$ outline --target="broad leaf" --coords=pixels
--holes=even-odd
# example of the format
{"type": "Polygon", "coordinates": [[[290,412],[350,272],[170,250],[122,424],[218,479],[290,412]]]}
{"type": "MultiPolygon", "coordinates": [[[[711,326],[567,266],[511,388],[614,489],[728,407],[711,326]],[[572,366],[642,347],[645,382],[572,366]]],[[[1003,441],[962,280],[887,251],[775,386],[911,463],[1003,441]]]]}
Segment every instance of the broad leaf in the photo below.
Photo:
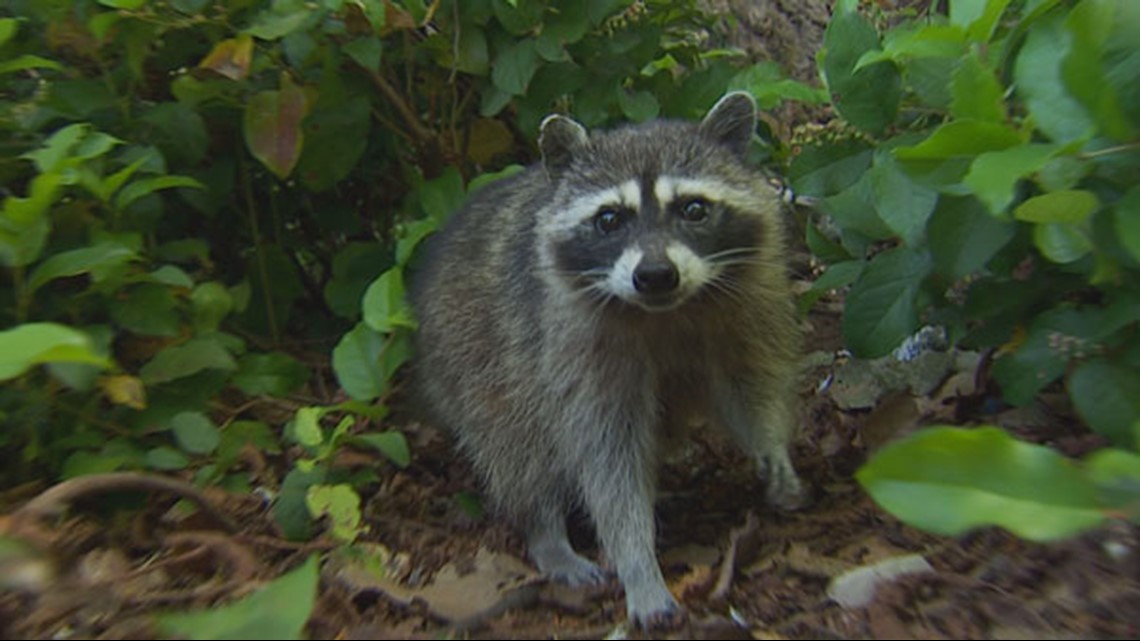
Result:
{"type": "Polygon", "coordinates": [[[1078,223],[1083,221],[1099,207],[1099,200],[1094,193],[1084,190],[1062,190],[1036,196],[1020,204],[1014,211],[1014,217],[1023,221],[1039,223],[1078,223]]]}
{"type": "Polygon", "coordinates": [[[1096,431],[1108,437],[1115,443],[1123,446],[1134,445],[1133,427],[1140,418],[1140,374],[1135,370],[1102,358],[1097,358],[1081,364],[1070,376],[1068,384],[1071,399],[1081,417],[1096,431]]]}
{"type": "Polygon", "coordinates": [[[192,454],[204,455],[212,453],[218,446],[220,439],[218,428],[214,424],[206,415],[200,412],[183,412],[173,417],[169,423],[176,442],[183,451],[192,454]]]}
{"type": "Polygon", "coordinates": [[[405,300],[405,290],[402,277],[402,270],[394,268],[386,271],[373,281],[365,291],[362,302],[363,319],[366,324],[377,332],[389,332],[398,327],[415,328],[415,323],[410,314],[410,310],[405,300]]]}
{"type": "Polygon", "coordinates": [[[1015,189],[1019,180],[1041,169],[1058,150],[1057,145],[1038,143],[1031,143],[1000,150],[981,153],[972,163],[963,181],[986,206],[992,215],[1002,215],[1015,196],[1015,189]]]}
{"type": "Polygon", "coordinates": [[[157,617],[158,628],[168,635],[195,640],[236,639],[240,640],[271,639],[289,640],[302,638],[302,632],[315,604],[319,574],[319,555],[312,555],[299,567],[277,578],[255,592],[231,604],[219,605],[195,613],[168,613],[157,617]]]}
{"type": "Polygon", "coordinates": [[[153,385],[186,377],[208,369],[234,370],[237,366],[231,354],[216,340],[204,338],[195,338],[183,344],[171,346],[161,351],[150,361],[143,366],[138,374],[147,385],[153,385]]]}
{"type": "Polygon", "coordinates": [[[856,474],[856,478],[879,504],[911,525],[940,534],[954,537],[976,528],[997,525],[1031,541],[1049,541],[1071,536],[1101,523],[1106,516],[1098,509],[1095,488],[1079,467],[1048,447],[1020,442],[998,428],[989,427],[970,430],[942,427],[924,429],[907,440],[887,446],[856,474]]]}
{"type": "Polygon", "coordinates": [[[233,384],[247,394],[252,395],[266,394],[276,396],[285,396],[307,381],[310,375],[308,367],[288,355],[276,352],[267,354],[249,354],[240,359],[232,380],[233,384]]]}
{"type": "Polygon", "coordinates": [[[360,400],[368,400],[379,396],[386,386],[386,379],[379,360],[387,342],[385,335],[374,330],[364,323],[359,323],[356,327],[345,334],[333,350],[332,359],[333,369],[339,383],[352,398],[360,400]]]}
{"type": "Polygon", "coordinates": [[[287,178],[300,158],[303,142],[302,121],[310,108],[304,91],[293,83],[288,73],[281,73],[281,89],[274,91],[263,91],[252,96],[245,108],[243,120],[243,131],[247,147],[258,160],[280,179],[287,178]]]}
{"type": "Polygon", "coordinates": [[[20,375],[33,366],[45,363],[84,363],[105,367],[111,366],[110,361],[96,352],[87,335],[75,329],[54,323],[27,323],[0,332],[0,382],[20,375]]]}
{"type": "Polygon", "coordinates": [[[955,197],[943,196],[928,223],[926,237],[936,269],[941,273],[955,280],[964,278],[981,270],[992,257],[1013,238],[1016,232],[1016,224],[989,215],[978,199],[966,197],[955,197]]]}
{"type": "Polygon", "coordinates": [[[873,26],[857,12],[837,12],[829,22],[824,38],[823,71],[833,102],[841,115],[857,127],[876,133],[881,131],[895,119],[901,93],[901,78],[893,63],[882,62],[856,70],[857,63],[864,54],[879,47],[878,35],[873,26]]]}
{"type": "Polygon", "coordinates": [[[880,253],[867,265],[847,296],[842,328],[845,343],[854,355],[863,358],[875,358],[887,355],[917,329],[918,321],[916,298],[920,284],[930,270],[930,258],[924,253],[908,249],[897,248],[880,253]]]}
{"type": "Polygon", "coordinates": [[[401,467],[405,467],[410,464],[411,457],[406,438],[401,432],[393,430],[385,432],[358,434],[352,437],[352,442],[366,445],[382,453],[391,461],[401,467]]]}
{"type": "Polygon", "coordinates": [[[253,38],[247,34],[241,34],[234,38],[218,42],[207,56],[199,62],[199,68],[211,70],[231,80],[238,81],[245,79],[249,73],[253,50],[253,38]]]}
{"type": "Polygon", "coordinates": [[[1062,65],[1072,48],[1072,37],[1064,27],[1062,15],[1054,15],[1038,21],[1028,33],[1014,66],[1014,85],[1027,106],[1038,128],[1055,142],[1065,143],[1085,138],[1095,130],[1095,124],[1081,103],[1068,92],[1062,79],[1062,65]]]}
{"type": "Polygon", "coordinates": [[[137,253],[117,243],[105,242],[97,245],[55,254],[43,262],[32,272],[27,284],[29,294],[54,279],[74,276],[87,273],[97,268],[105,268],[124,264],[137,258],[137,253]]]}

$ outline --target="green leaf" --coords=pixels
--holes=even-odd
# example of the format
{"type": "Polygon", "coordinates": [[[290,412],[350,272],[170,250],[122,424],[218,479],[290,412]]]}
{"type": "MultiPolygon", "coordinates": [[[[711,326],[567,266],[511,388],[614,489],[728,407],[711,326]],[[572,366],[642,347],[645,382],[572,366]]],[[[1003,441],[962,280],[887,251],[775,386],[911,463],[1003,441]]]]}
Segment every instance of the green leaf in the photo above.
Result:
{"type": "Polygon", "coordinates": [[[875,154],[874,164],[869,174],[874,205],[880,219],[909,246],[916,246],[920,244],[927,221],[933,211],[938,200],[938,193],[930,188],[916,183],[903,173],[889,152],[875,154]]]}
{"type": "Polygon", "coordinates": [[[976,198],[943,196],[928,223],[926,237],[937,272],[957,281],[983,269],[992,257],[1013,238],[1016,232],[1016,225],[1009,221],[1002,220],[988,214],[984,206],[976,198]]]}
{"type": "Polygon", "coordinates": [[[863,140],[847,139],[828,144],[805,146],[801,152],[793,158],[788,171],[788,179],[796,194],[818,197],[822,197],[837,194],[848,188],[862,178],[872,164],[873,152],[863,140]]]}
{"type": "Polygon", "coordinates": [[[62,170],[65,161],[70,158],[75,147],[91,130],[91,125],[87,123],[75,123],[61,128],[51,134],[41,147],[35,150],[25,153],[20,157],[32,160],[38,170],[42,175],[62,170]]]}
{"type": "Polygon", "coordinates": [[[737,74],[728,84],[727,90],[745,90],[753,95],[761,109],[774,109],[786,100],[811,104],[824,104],[828,102],[829,96],[826,90],[810,86],[797,81],[785,78],[778,64],[773,61],[765,61],[749,67],[737,74]]]}
{"type": "Polygon", "coordinates": [[[173,163],[195,166],[205,158],[209,144],[209,134],[202,116],[189,105],[182,102],[165,102],[157,105],[147,111],[140,119],[153,126],[153,131],[149,133],[148,139],[160,149],[164,158],[173,163]]]}
{"type": "Polygon", "coordinates": [[[359,323],[355,328],[344,335],[333,350],[332,361],[334,372],[341,387],[353,398],[359,400],[368,400],[379,396],[386,388],[386,378],[380,366],[380,358],[387,344],[386,337],[364,323],[359,323]]]}
{"type": "Polygon", "coordinates": [[[256,17],[253,24],[245,31],[249,35],[264,40],[276,40],[299,30],[311,19],[319,20],[323,12],[319,11],[313,11],[299,3],[273,3],[278,6],[261,11],[256,17]]]}
{"type": "Polygon", "coordinates": [[[495,16],[504,29],[514,36],[526,35],[539,26],[545,7],[545,3],[538,0],[492,0],[492,5],[495,16]]]}
{"type": "MultiPolygon", "coordinates": [[[[524,166],[517,164],[511,164],[496,172],[489,172],[481,174],[470,181],[467,187],[467,193],[469,195],[490,184],[522,172],[525,170],[524,166]]],[[[414,249],[414,245],[427,233],[419,233],[418,237],[413,234],[406,234],[401,240],[407,240],[411,241],[409,249],[414,249]]],[[[410,251],[406,253],[398,250],[398,262],[402,264],[406,262],[406,258],[410,256],[410,251]]],[[[427,231],[434,231],[436,227],[433,227],[427,231]]]]}
{"type": "Polygon", "coordinates": [[[382,51],[382,42],[375,34],[355,39],[343,45],[342,50],[363,68],[373,71],[378,71],[380,66],[382,51]]]}
{"type": "Polygon", "coordinates": [[[436,221],[441,222],[445,220],[464,203],[465,196],[464,183],[461,175],[455,166],[449,166],[439,177],[419,184],[414,188],[413,197],[420,207],[424,214],[436,221]]]}
{"type": "Polygon", "coordinates": [[[0,18],[0,46],[2,46],[8,42],[15,34],[18,28],[18,20],[14,18],[0,18]]]}
{"type": "Polygon", "coordinates": [[[144,464],[151,469],[163,471],[173,471],[185,469],[190,465],[190,460],[183,452],[167,446],[159,446],[146,452],[143,459],[144,464]]]}
{"type": "Polygon", "coordinates": [[[204,413],[191,411],[179,413],[172,418],[170,422],[171,429],[176,442],[182,451],[192,454],[204,455],[212,453],[218,446],[220,439],[218,428],[204,413]]]}
{"type": "Polygon", "coordinates": [[[1004,95],[1004,91],[993,71],[981,61],[976,53],[971,53],[961,59],[952,76],[951,90],[952,100],[950,107],[951,114],[958,119],[965,120],[969,119],[1002,123],[1006,118],[1004,95]]]}
{"type": "Polygon", "coordinates": [[[232,379],[233,384],[248,395],[267,395],[281,397],[288,395],[308,380],[311,374],[307,366],[286,354],[276,352],[267,354],[250,354],[243,357],[238,361],[238,368],[232,379]]]}
{"type": "Polygon", "coordinates": [[[7,73],[11,73],[31,69],[50,69],[59,71],[64,69],[63,65],[55,61],[32,54],[22,54],[6,60],[0,61],[0,75],[7,73]]]}
{"type": "Polygon", "coordinates": [[[156,284],[164,285],[170,287],[186,289],[188,290],[194,287],[193,279],[182,269],[173,265],[164,265],[146,275],[146,281],[156,284]]]}
{"type": "Polygon", "coordinates": [[[886,61],[905,63],[914,58],[936,57],[957,58],[964,53],[966,38],[964,30],[954,25],[932,23],[915,27],[899,26],[887,32],[881,50],[868,51],[859,58],[853,70],[857,72],[871,65],[886,61]]]}
{"type": "Polygon", "coordinates": [[[1116,88],[1106,73],[1103,57],[1106,46],[1118,21],[1136,20],[1140,16],[1134,11],[1130,16],[1120,0],[1089,0],[1075,5],[1065,21],[1067,29],[1072,37],[1072,46],[1061,66],[1061,74],[1067,88],[1092,117],[1099,130],[1118,141],[1129,141],[1133,135],[1132,126],[1122,107],[1116,88]]]}
{"type": "Polygon", "coordinates": [[[138,334],[157,336],[174,336],[178,334],[181,324],[181,318],[174,294],[169,287],[152,284],[141,284],[130,289],[127,293],[111,302],[110,309],[112,319],[120,326],[138,334]]]}
{"type": "Polygon", "coordinates": [[[820,210],[833,217],[845,234],[854,231],[872,239],[883,240],[893,237],[894,232],[878,215],[871,172],[868,172],[857,182],[841,192],[820,201],[820,210]]]}
{"type": "Polygon", "coordinates": [[[590,22],[588,11],[581,1],[571,3],[562,3],[558,10],[544,20],[538,42],[541,48],[563,50],[565,46],[573,44],[581,40],[589,30],[590,22]]]}
{"type": "Polygon", "coordinates": [[[115,208],[121,211],[140,198],[159,190],[182,187],[205,189],[204,185],[195,179],[185,176],[170,175],[154,177],[135,181],[125,186],[117,195],[115,199],[115,208]]]}
{"type": "Polygon", "coordinates": [[[949,6],[949,15],[951,24],[966,28],[970,39],[979,42],[987,42],[1010,0],[956,0],[949,6]]]}
{"type": "Polygon", "coordinates": [[[52,323],[27,323],[0,332],[0,382],[17,377],[33,366],[44,363],[86,363],[106,368],[112,364],[107,358],[98,354],[88,336],[84,333],[66,326],[52,323]]]}
{"type": "Polygon", "coordinates": [[[477,76],[486,76],[490,69],[490,59],[487,39],[483,29],[474,25],[463,25],[460,30],[456,44],[456,58],[454,62],[459,71],[477,76]]]}
{"type": "Polygon", "coordinates": [[[398,431],[392,430],[384,432],[360,434],[353,436],[351,441],[373,448],[381,453],[398,466],[402,468],[410,464],[411,456],[407,441],[403,434],[398,431]]]}
{"type": "Polygon", "coordinates": [[[516,95],[524,94],[530,81],[541,62],[535,47],[535,42],[532,38],[517,42],[497,54],[493,63],[491,75],[492,81],[496,87],[507,94],[516,95]]]}
{"type": "Polygon", "coordinates": [[[942,427],[924,429],[907,440],[888,445],[855,475],[858,481],[879,504],[911,525],[943,535],[956,536],[979,527],[997,525],[1031,541],[1048,541],[1068,537],[1100,524],[1105,519],[1097,505],[1095,489],[1079,467],[1050,448],[1017,441],[998,428],[989,427],[971,430],[942,427]]]}
{"type": "Polygon", "coordinates": [[[415,323],[405,299],[405,290],[401,270],[393,268],[386,271],[374,280],[365,291],[362,302],[363,321],[376,332],[389,332],[398,327],[415,328],[415,323]]]}
{"type": "Polygon", "coordinates": [[[246,106],[243,118],[243,132],[246,144],[251,153],[278,178],[283,180],[291,173],[301,154],[303,143],[302,121],[309,110],[308,101],[303,91],[294,84],[287,73],[281,73],[281,90],[259,92],[251,97],[246,106]]]}
{"type": "Polygon", "coordinates": [[[299,464],[285,476],[273,508],[274,517],[286,538],[290,540],[303,540],[311,537],[312,521],[306,503],[307,488],[324,482],[327,474],[323,467],[304,467],[299,464]]]}
{"type": "Polygon", "coordinates": [[[235,306],[232,294],[222,283],[215,281],[208,281],[194,287],[190,295],[191,313],[193,323],[198,332],[204,332],[217,330],[223,319],[233,311],[235,306]]]}
{"type": "Polygon", "coordinates": [[[1070,358],[1056,347],[1058,337],[1069,336],[1084,340],[1092,336],[1095,326],[1100,324],[1100,317],[1077,310],[1061,308],[1037,315],[1032,321],[1023,341],[1012,354],[1005,354],[994,360],[992,371],[995,379],[1002,389],[1002,396],[1009,403],[1021,406],[1032,402],[1038,390],[1055,380],[1065,373],[1070,358]]]}
{"type": "Polygon", "coordinates": [[[619,105],[624,115],[632,122],[642,122],[657,117],[660,111],[660,106],[655,96],[647,91],[641,91],[629,92],[622,89],[617,95],[619,105]]]}
{"type": "Polygon", "coordinates": [[[360,508],[361,498],[352,487],[346,484],[336,485],[315,485],[310,487],[306,495],[306,504],[310,513],[314,518],[329,517],[332,539],[345,543],[352,543],[362,532],[361,522],[362,516],[360,508]]]}
{"type": "Polygon", "coordinates": [[[325,410],[321,407],[305,407],[298,409],[292,425],[291,436],[300,444],[311,449],[316,449],[325,442],[324,433],[319,421],[325,410]]]}
{"type": "Polygon", "coordinates": [[[1114,214],[1115,229],[1120,242],[1136,260],[1140,260],[1140,186],[1134,186],[1115,204],[1114,214]]]}
{"type": "Polygon", "coordinates": [[[1006,149],[981,153],[971,164],[970,168],[963,181],[987,207],[990,213],[996,216],[1004,214],[1006,208],[1014,199],[1017,181],[1041,169],[1058,150],[1058,146],[1050,144],[1031,143],[1011,147],[1006,149]]]}
{"type": "Polygon", "coordinates": [[[855,356],[862,358],[876,358],[889,354],[917,329],[918,321],[916,298],[919,286],[931,268],[930,259],[925,253],[897,247],[877,255],[866,267],[847,295],[845,312],[842,323],[844,342],[855,356]]]}
{"type": "Polygon", "coordinates": [[[1072,49],[1072,36],[1063,26],[1063,14],[1053,14],[1036,22],[1028,32],[1014,66],[1014,85],[1019,95],[1025,103],[1037,127],[1055,142],[1066,143],[1087,138],[1095,129],[1095,123],[1083,106],[1070,94],[1062,80],[1062,64],[1072,49]]]}
{"type": "Polygon", "coordinates": [[[834,14],[828,25],[824,38],[823,71],[832,100],[841,116],[857,127],[877,134],[894,121],[901,94],[901,80],[895,65],[888,63],[880,63],[856,70],[856,66],[861,56],[868,52],[879,48],[878,35],[871,23],[856,12],[834,14]]]}
{"type": "MultiPolygon", "coordinates": [[[[361,317],[361,300],[366,290],[379,274],[392,266],[391,248],[374,242],[354,242],[346,245],[335,254],[332,261],[332,277],[325,286],[324,297],[330,309],[339,316],[354,321],[361,317]]],[[[403,230],[419,225],[423,221],[416,221],[403,226],[403,230]]]]}
{"type": "Polygon", "coordinates": [[[158,628],[166,635],[195,640],[233,639],[237,640],[274,639],[290,640],[303,638],[302,633],[315,604],[319,574],[319,555],[312,555],[299,567],[277,578],[255,592],[231,604],[219,605],[197,612],[160,614],[156,618],[158,628]]]}
{"type": "Polygon", "coordinates": [[[844,287],[854,282],[860,275],[866,263],[861,260],[848,260],[842,262],[838,262],[827,267],[826,271],[813,282],[811,288],[801,296],[799,303],[799,309],[806,313],[820,297],[830,291],[844,287]]]}
{"type": "Polygon", "coordinates": [[[1098,488],[1101,502],[1111,508],[1130,510],[1134,515],[1137,502],[1140,497],[1140,455],[1135,453],[1112,448],[1103,448],[1093,453],[1084,461],[1090,480],[1098,488]]]}
{"type": "Polygon", "coordinates": [[[231,354],[216,340],[208,338],[194,338],[183,344],[165,348],[139,370],[140,377],[148,386],[180,379],[208,369],[234,370],[237,366],[231,354]]]}
{"type": "Polygon", "coordinates": [[[1086,256],[1095,247],[1087,231],[1076,225],[1061,223],[1043,223],[1035,226],[1033,232],[1034,244],[1041,253],[1052,262],[1063,264],[1073,262],[1086,256]]]}
{"type": "Polygon", "coordinates": [[[1087,219],[1100,205],[1098,198],[1091,192],[1083,190],[1063,190],[1048,193],[1031,198],[1020,204],[1014,211],[1014,217],[1023,221],[1039,223],[1078,223],[1087,219]]]}
{"type": "Polygon", "coordinates": [[[99,4],[112,8],[133,11],[142,8],[147,2],[147,0],[98,0],[99,4]]]}
{"type": "Polygon", "coordinates": [[[349,177],[358,164],[366,149],[371,130],[371,107],[367,98],[360,96],[327,105],[318,100],[317,109],[305,120],[304,133],[305,144],[298,165],[298,174],[307,188],[315,192],[323,192],[334,188],[340,182],[349,177]]]}
{"type": "Polygon", "coordinates": [[[999,123],[973,120],[954,120],[941,125],[926,139],[914,146],[900,147],[895,150],[896,157],[903,159],[942,159],[981,154],[985,152],[1009,148],[1022,142],[1018,132],[999,123]]]}
{"type": "Polygon", "coordinates": [[[27,285],[29,295],[52,280],[87,273],[97,268],[106,268],[124,264],[138,258],[135,252],[117,243],[111,242],[104,242],[97,245],[55,254],[40,264],[30,275],[27,285]]]}
{"type": "Polygon", "coordinates": [[[1077,411],[1090,427],[1119,445],[1126,446],[1133,445],[1133,426],[1140,417],[1140,375],[1136,370],[1110,361],[1104,358],[1096,358],[1083,363],[1073,372],[1068,381],[1069,395],[1077,411]]]}

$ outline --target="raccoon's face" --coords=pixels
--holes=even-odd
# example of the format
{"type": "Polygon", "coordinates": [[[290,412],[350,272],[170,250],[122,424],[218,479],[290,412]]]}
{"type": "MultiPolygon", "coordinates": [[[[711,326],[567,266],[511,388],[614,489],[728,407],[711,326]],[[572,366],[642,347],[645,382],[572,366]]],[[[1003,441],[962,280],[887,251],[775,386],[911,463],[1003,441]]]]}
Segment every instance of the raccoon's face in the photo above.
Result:
{"type": "Polygon", "coordinates": [[[562,117],[553,117],[544,123],[542,145],[548,172],[559,183],[555,202],[547,211],[538,228],[550,268],[573,290],[599,300],[618,300],[652,312],[673,310],[702,292],[719,292],[732,297],[738,276],[761,265],[769,256],[776,199],[774,189],[742,165],[740,157],[749,144],[755,120],[755,105],[747,94],[729,94],[716,106],[699,126],[683,123],[662,123],[623,130],[588,138],[580,125],[562,117]]]}

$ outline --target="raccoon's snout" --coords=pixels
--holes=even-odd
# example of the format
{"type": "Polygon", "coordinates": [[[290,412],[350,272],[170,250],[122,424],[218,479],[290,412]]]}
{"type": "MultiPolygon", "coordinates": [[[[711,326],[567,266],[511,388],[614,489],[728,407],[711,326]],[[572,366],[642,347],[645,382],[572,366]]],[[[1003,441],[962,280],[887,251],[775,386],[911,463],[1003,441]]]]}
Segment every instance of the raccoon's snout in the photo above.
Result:
{"type": "Polygon", "coordinates": [[[680,275],[675,265],[669,261],[642,261],[635,269],[632,276],[634,288],[640,293],[647,295],[661,295],[673,292],[678,286],[680,282],[680,275]]]}

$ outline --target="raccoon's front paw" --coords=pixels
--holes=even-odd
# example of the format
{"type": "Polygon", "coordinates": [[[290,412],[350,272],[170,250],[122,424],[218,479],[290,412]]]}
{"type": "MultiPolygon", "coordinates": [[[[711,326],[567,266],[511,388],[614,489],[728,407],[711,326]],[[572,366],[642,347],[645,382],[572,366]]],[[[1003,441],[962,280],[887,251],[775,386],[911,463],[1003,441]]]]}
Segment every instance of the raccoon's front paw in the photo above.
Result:
{"type": "Polygon", "coordinates": [[[663,585],[659,590],[653,590],[651,594],[637,594],[627,593],[627,612],[629,620],[636,626],[643,630],[661,630],[677,628],[687,620],[687,612],[673,597],[663,585]]]}
{"type": "Polygon", "coordinates": [[[603,569],[590,561],[571,551],[565,551],[565,553],[549,553],[541,556],[532,555],[540,571],[550,579],[575,587],[600,585],[607,581],[608,575],[603,569]]]}

